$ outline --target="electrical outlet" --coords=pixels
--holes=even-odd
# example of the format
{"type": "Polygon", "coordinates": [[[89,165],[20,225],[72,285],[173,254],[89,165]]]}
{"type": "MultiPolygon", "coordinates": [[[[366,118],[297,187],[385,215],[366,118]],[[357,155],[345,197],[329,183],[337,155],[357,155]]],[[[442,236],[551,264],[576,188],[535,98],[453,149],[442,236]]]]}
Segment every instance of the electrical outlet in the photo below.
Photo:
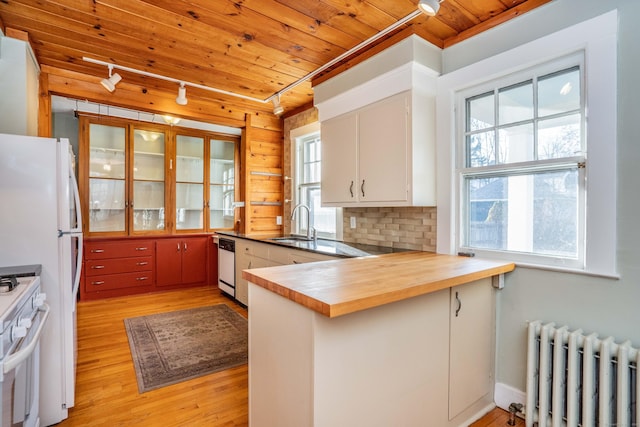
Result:
{"type": "Polygon", "coordinates": [[[356,227],[356,218],[355,216],[351,216],[350,219],[350,227],[351,229],[355,229],[356,227]]]}
{"type": "Polygon", "coordinates": [[[276,225],[282,225],[282,216],[276,216],[276,225]]]}

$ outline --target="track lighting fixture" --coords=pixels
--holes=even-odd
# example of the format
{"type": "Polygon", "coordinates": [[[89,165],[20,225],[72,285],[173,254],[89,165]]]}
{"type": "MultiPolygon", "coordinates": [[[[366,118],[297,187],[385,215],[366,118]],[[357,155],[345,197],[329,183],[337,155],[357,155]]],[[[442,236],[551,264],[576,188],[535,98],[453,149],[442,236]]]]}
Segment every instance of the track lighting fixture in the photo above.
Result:
{"type": "Polygon", "coordinates": [[[117,73],[113,73],[113,66],[109,64],[108,68],[109,72],[109,78],[101,80],[101,84],[110,92],[114,92],[115,89],[117,84],[122,80],[121,76],[117,73]]]}
{"type": "Polygon", "coordinates": [[[273,112],[276,115],[281,115],[284,111],[284,109],[280,103],[280,94],[276,94],[275,96],[271,98],[274,107],[273,112]]]}
{"type": "Polygon", "coordinates": [[[440,8],[440,3],[444,0],[419,0],[418,4],[418,8],[425,14],[429,16],[435,16],[440,8]]]}
{"type": "Polygon", "coordinates": [[[178,95],[176,99],[176,103],[180,105],[187,105],[188,101],[186,97],[186,89],[185,85],[182,81],[178,90],[178,95]]]}

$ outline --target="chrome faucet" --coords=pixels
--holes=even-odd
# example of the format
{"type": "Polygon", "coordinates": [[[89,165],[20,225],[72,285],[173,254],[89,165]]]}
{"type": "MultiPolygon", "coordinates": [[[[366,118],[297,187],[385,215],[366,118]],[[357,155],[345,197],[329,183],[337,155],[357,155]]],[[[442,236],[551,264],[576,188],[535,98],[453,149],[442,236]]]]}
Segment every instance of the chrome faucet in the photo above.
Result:
{"type": "Polygon", "coordinates": [[[306,236],[307,240],[313,240],[315,243],[317,240],[317,232],[315,228],[311,226],[310,219],[310,209],[306,204],[300,203],[295,206],[292,211],[290,219],[293,221],[295,214],[299,208],[304,208],[307,213],[307,234],[306,236]]]}

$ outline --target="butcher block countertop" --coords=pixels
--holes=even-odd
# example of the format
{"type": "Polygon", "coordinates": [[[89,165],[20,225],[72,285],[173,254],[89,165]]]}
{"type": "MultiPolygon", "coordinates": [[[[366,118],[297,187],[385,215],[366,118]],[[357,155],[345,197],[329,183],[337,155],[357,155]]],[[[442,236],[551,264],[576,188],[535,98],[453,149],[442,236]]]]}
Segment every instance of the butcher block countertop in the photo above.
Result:
{"type": "Polygon", "coordinates": [[[328,317],[335,317],[414,297],[512,271],[516,267],[513,263],[416,251],[358,258],[244,270],[243,278],[257,285],[328,317]]]}

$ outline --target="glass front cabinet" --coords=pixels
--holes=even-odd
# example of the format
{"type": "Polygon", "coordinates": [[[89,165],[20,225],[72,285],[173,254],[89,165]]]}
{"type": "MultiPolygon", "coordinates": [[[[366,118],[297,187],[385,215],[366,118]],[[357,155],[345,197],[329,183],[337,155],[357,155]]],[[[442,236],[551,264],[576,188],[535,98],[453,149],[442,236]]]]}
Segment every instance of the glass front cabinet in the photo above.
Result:
{"type": "Polygon", "coordinates": [[[89,236],[112,235],[116,236],[202,232],[233,228],[236,220],[234,207],[239,163],[239,137],[177,127],[90,116],[80,116],[79,182],[84,213],[84,232],[89,236]]]}

